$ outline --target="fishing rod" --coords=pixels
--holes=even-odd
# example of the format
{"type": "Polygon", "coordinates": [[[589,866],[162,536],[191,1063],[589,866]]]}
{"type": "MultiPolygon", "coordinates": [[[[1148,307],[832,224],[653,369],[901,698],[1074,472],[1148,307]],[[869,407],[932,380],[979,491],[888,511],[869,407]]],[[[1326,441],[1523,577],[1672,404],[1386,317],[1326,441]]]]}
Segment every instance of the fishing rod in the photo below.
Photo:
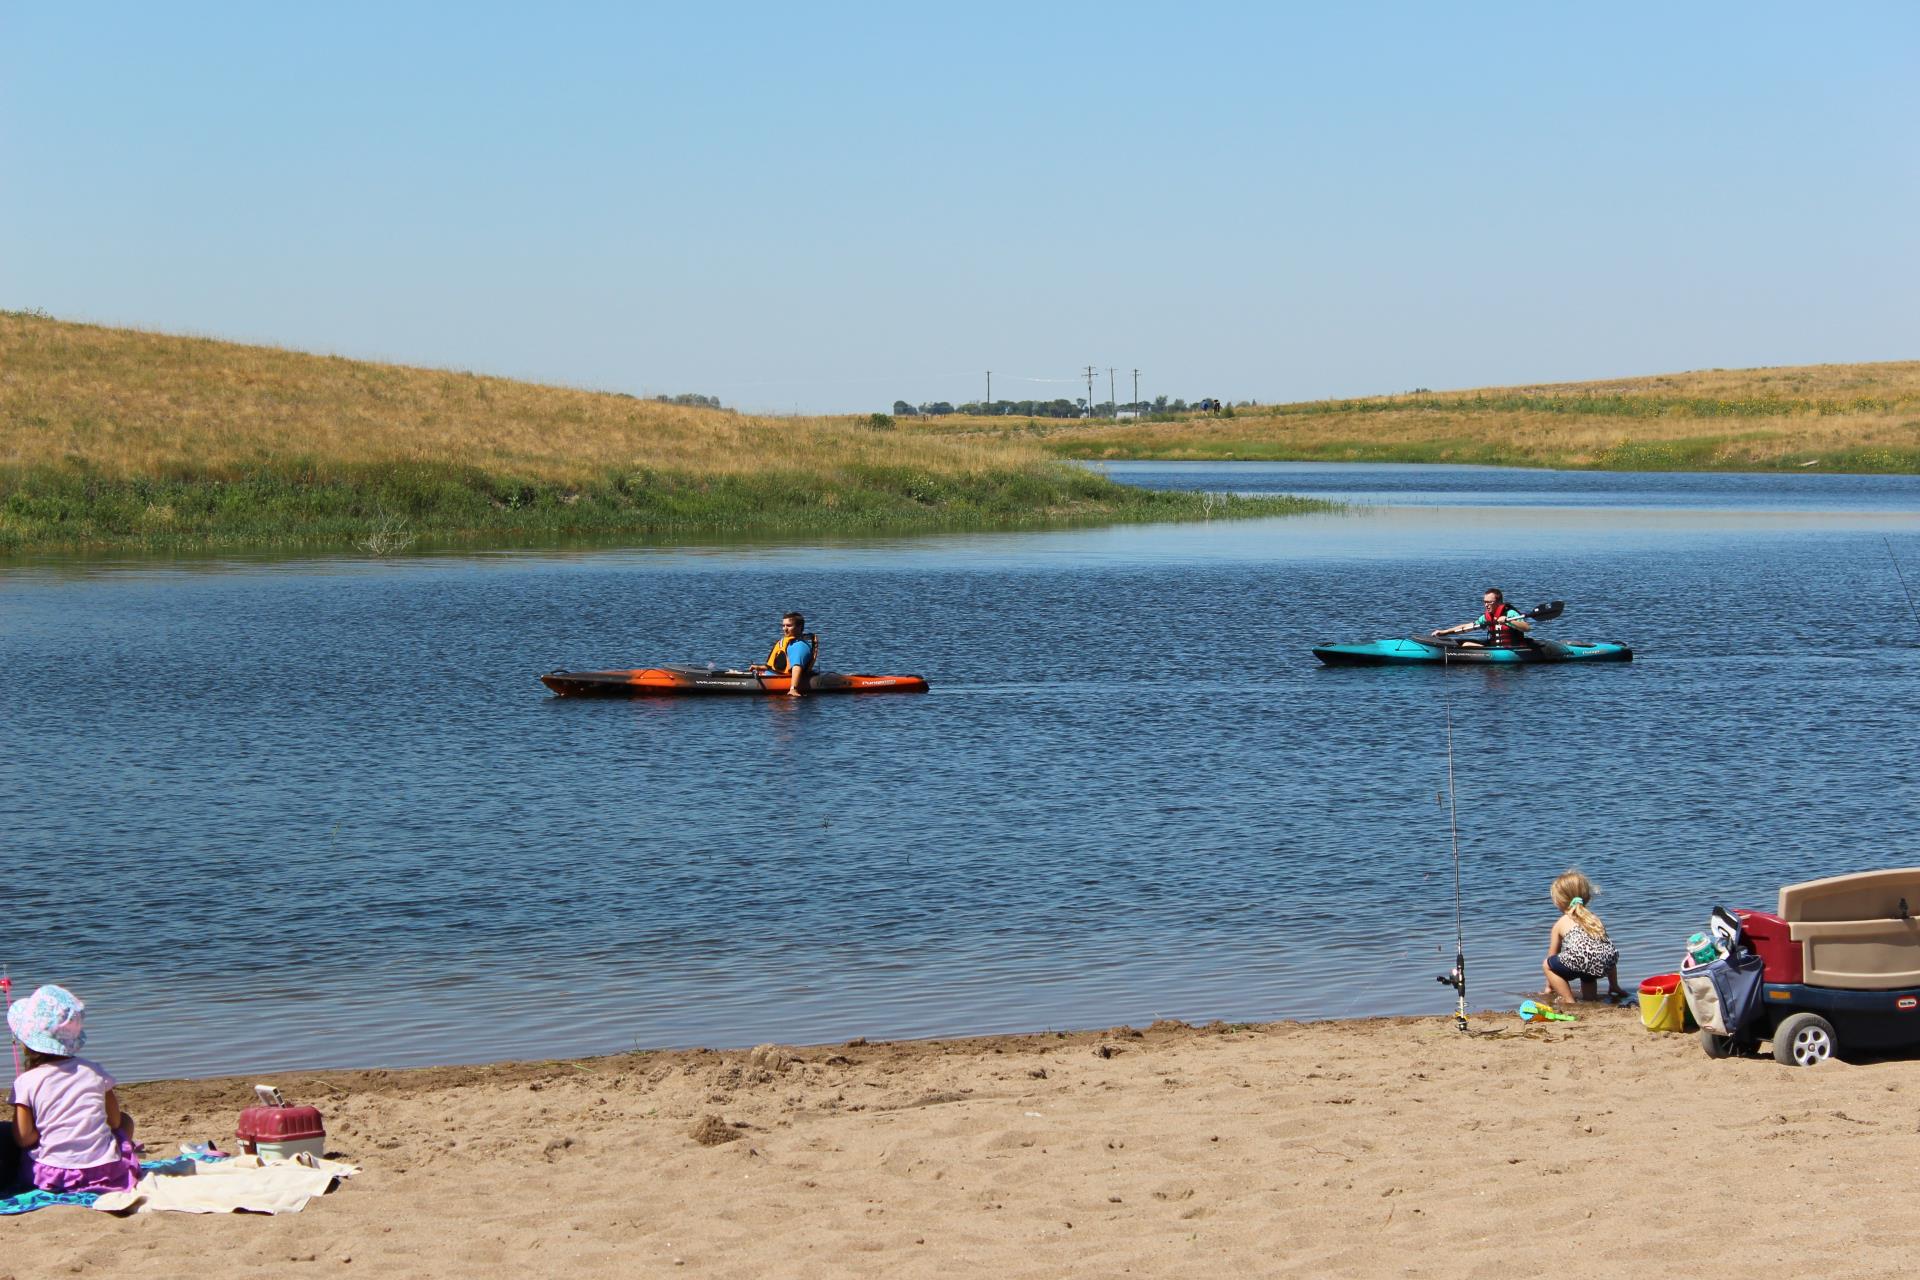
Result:
{"type": "Polygon", "coordinates": [[[1447,793],[1453,869],[1456,924],[1456,954],[1454,967],[1450,973],[1437,976],[1437,982],[1454,988],[1457,998],[1455,1017],[1457,1029],[1464,1033],[1470,1030],[1467,1018],[1466,973],[1462,903],[1461,865],[1458,836],[1457,807],[1454,776],[1454,754],[1451,718],[1450,690],[1442,695],[1445,715],[1447,755],[1447,793]]]}
{"type": "Polygon", "coordinates": [[[1910,613],[1914,618],[1916,626],[1920,626],[1920,608],[1916,608],[1914,598],[1905,578],[1897,557],[1894,553],[1889,538],[1883,535],[1883,540],[1899,579],[1909,605],[1910,613]]]}
{"type": "MultiPolygon", "coordinates": [[[[1450,972],[1436,977],[1437,982],[1453,988],[1456,994],[1455,1022],[1459,1032],[1471,1034],[1467,1013],[1467,984],[1464,939],[1462,876],[1459,844],[1450,689],[1446,684],[1455,650],[1450,645],[1442,649],[1442,681],[1446,736],[1447,785],[1446,792],[1453,871],[1456,936],[1455,964],[1450,972]]],[[[1564,603],[1556,600],[1523,612],[1521,617],[1535,621],[1550,621],[1564,613],[1564,603]]],[[[1487,627],[1490,644],[1498,637],[1490,618],[1487,627]]]]}

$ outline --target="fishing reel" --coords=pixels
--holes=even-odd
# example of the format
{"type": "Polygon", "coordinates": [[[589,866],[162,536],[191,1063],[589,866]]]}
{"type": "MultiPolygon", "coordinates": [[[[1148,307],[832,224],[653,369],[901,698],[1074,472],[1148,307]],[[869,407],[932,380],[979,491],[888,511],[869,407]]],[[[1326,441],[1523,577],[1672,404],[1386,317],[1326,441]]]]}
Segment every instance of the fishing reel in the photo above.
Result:
{"type": "Polygon", "coordinates": [[[1466,1011],[1466,969],[1463,951],[1456,953],[1455,965],[1449,973],[1437,976],[1436,981],[1455,990],[1457,1001],[1454,1018],[1457,1029],[1463,1033],[1471,1034],[1466,1011]]]}

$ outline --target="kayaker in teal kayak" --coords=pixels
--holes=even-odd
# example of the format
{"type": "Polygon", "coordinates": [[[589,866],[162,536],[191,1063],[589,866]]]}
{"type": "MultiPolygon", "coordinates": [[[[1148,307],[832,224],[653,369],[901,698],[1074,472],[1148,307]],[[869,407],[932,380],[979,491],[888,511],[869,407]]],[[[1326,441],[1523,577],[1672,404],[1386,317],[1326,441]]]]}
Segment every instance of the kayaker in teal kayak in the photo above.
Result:
{"type": "Polygon", "coordinates": [[[1470,640],[1461,642],[1465,648],[1512,648],[1529,643],[1525,634],[1534,624],[1506,602],[1501,588],[1489,587],[1483,593],[1483,613],[1473,621],[1437,630],[1431,633],[1437,637],[1475,630],[1486,630],[1486,640],[1470,640]]]}
{"type": "Polygon", "coordinates": [[[1526,611],[1514,611],[1497,588],[1487,588],[1483,602],[1487,611],[1473,621],[1438,631],[1359,644],[1330,644],[1313,647],[1313,654],[1328,666],[1359,666],[1421,664],[1450,665],[1460,663],[1503,665],[1576,662],[1631,662],[1632,649],[1620,642],[1560,641],[1536,638],[1528,633],[1532,623],[1556,620],[1564,611],[1564,601],[1551,601],[1526,611]],[[1477,628],[1486,629],[1487,638],[1465,641],[1454,638],[1458,633],[1477,628]]]}
{"type": "Polygon", "coordinates": [[[782,617],[782,636],[774,645],[765,664],[753,664],[750,669],[755,672],[785,673],[789,671],[793,674],[786,694],[793,697],[803,697],[817,661],[818,637],[805,631],[805,619],[799,612],[789,612],[782,617]]]}

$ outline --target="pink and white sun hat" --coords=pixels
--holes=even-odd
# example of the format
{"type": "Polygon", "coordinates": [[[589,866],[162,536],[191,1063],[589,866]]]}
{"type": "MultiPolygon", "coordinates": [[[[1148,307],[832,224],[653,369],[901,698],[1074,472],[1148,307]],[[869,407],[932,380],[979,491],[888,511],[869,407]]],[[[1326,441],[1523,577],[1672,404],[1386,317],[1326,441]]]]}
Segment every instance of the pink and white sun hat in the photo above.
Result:
{"type": "Polygon", "coordinates": [[[85,1045],[86,1035],[83,1024],[85,1004],[64,987],[49,984],[40,986],[30,995],[14,1002],[8,1007],[7,1022],[13,1036],[22,1044],[35,1051],[71,1057],[85,1045]]]}

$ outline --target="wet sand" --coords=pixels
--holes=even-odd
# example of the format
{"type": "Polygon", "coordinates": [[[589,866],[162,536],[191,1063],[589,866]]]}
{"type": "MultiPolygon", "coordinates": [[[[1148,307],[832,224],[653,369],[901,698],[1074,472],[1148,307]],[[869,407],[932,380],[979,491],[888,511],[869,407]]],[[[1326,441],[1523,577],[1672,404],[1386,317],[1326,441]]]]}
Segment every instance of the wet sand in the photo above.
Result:
{"type": "MultiPolygon", "coordinates": [[[[1768,1059],[1708,1061],[1692,1036],[1647,1034],[1631,1009],[1583,1008],[1581,1023],[1529,1028],[1510,1013],[1478,1015],[1466,1036],[1447,1017],[1201,1028],[1161,1023],[1150,1029],[742,1051],[659,1051],[571,1061],[412,1070],[277,1073],[274,1083],[326,1112],[331,1149],[365,1171],[297,1216],[111,1216],[58,1207],[11,1220],[0,1278],[66,1275],[679,1276],[1451,1276],[1708,1274],[1725,1266],[1850,1278],[1910,1274],[1920,1206],[1908,1183],[1920,1157],[1920,1058],[1789,1070],[1768,1059]]],[[[251,1080],[142,1083],[122,1090],[153,1149],[229,1134],[251,1080]]]]}

